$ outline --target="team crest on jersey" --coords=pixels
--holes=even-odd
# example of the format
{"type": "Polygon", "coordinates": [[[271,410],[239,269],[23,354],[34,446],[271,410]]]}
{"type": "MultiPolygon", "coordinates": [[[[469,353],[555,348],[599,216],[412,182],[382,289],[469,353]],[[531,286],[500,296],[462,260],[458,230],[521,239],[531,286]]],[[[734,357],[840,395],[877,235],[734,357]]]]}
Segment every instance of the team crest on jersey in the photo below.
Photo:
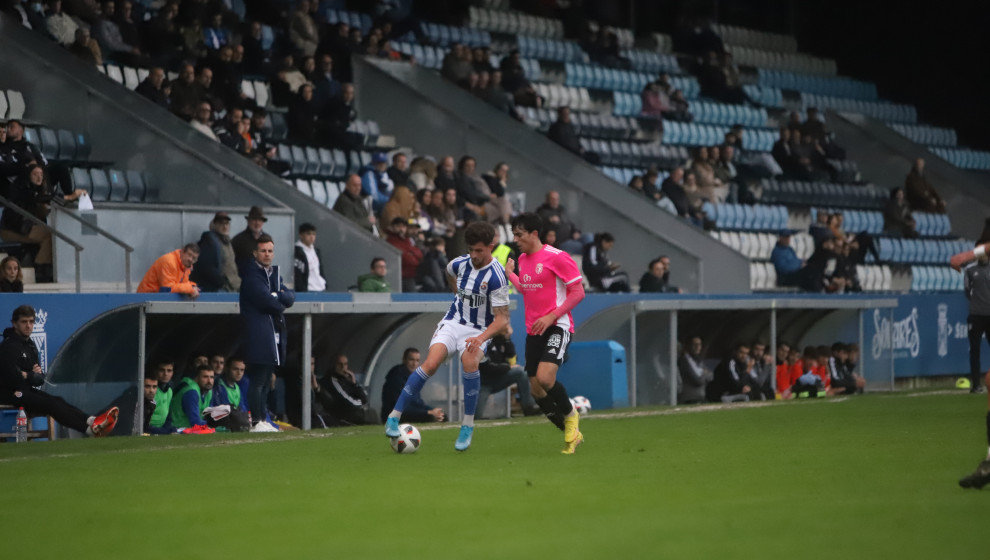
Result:
{"type": "Polygon", "coordinates": [[[535,270],[536,274],[541,274],[543,270],[543,263],[537,263],[535,270]]]}
{"type": "Polygon", "coordinates": [[[480,289],[483,291],[488,289],[488,285],[487,282],[482,282],[480,289]]]}

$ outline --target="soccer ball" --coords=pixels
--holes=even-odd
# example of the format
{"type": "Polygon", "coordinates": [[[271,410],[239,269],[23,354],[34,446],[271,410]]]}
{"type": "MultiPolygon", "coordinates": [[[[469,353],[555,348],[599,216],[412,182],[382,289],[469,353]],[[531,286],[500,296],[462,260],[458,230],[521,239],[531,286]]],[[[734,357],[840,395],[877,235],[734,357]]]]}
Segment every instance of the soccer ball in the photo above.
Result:
{"type": "Polygon", "coordinates": [[[590,413],[591,407],[591,403],[586,397],[582,396],[576,396],[570,399],[573,407],[577,410],[579,414],[584,415],[590,413]]]}
{"type": "Polygon", "coordinates": [[[394,438],[390,438],[390,442],[393,449],[396,453],[405,454],[415,453],[419,448],[421,441],[421,436],[419,430],[415,427],[409,424],[402,424],[399,427],[400,436],[394,438]]]}

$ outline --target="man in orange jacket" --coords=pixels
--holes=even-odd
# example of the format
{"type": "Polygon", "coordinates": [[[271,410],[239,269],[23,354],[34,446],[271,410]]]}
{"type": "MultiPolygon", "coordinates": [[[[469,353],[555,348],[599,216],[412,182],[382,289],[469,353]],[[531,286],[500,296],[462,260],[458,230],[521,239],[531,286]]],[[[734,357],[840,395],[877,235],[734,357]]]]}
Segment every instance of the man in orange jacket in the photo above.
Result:
{"type": "Polygon", "coordinates": [[[158,258],[149,269],[137,289],[137,293],[156,293],[164,291],[185,294],[193,298],[199,297],[200,291],[196,284],[189,280],[190,273],[199,256],[200,251],[198,245],[194,243],[189,243],[182,248],[168,253],[158,258]]]}

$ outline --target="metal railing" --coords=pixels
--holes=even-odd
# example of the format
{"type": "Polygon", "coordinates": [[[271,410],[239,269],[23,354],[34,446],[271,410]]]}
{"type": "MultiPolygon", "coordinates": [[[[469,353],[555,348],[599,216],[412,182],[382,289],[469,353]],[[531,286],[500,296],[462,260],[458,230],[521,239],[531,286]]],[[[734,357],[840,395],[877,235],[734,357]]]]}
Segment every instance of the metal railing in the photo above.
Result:
{"type": "Polygon", "coordinates": [[[59,206],[52,206],[67,216],[77,221],[82,225],[83,229],[89,228],[95,231],[124,250],[124,267],[126,292],[130,293],[132,290],[131,269],[130,271],[131,254],[135,249],[107,231],[94,224],[87,221],[67,208],[59,206]]]}
{"type": "Polygon", "coordinates": [[[66,235],[53,228],[46,223],[27,211],[15,204],[5,197],[0,196],[0,201],[6,209],[12,210],[23,216],[33,223],[40,226],[50,233],[72,246],[74,250],[75,278],[75,289],[76,293],[81,293],[81,262],[80,253],[84,247],[66,235]]]}

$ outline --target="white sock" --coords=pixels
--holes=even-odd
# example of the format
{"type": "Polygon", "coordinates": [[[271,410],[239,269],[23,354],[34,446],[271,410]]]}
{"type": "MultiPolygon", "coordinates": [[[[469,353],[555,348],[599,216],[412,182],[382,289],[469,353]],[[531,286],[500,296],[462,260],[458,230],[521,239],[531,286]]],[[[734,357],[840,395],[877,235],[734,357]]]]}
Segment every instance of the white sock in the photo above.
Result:
{"type": "Polygon", "coordinates": [[[462,426],[473,427],[474,425],[474,416],[476,415],[466,415],[466,413],[463,417],[462,422],[462,426]]]}
{"type": "Polygon", "coordinates": [[[95,420],[95,416],[89,416],[87,419],[87,424],[91,426],[95,420]]]}
{"type": "Polygon", "coordinates": [[[393,409],[390,413],[389,412],[388,418],[401,418],[402,413],[397,411],[393,409]]]}
{"type": "MultiPolygon", "coordinates": [[[[88,428],[87,426],[86,432],[85,432],[87,436],[91,436],[91,437],[95,435],[92,429],[92,428],[91,424],[88,428]]],[[[90,423],[92,422],[91,420],[90,423]]]]}
{"type": "Polygon", "coordinates": [[[987,460],[990,460],[990,448],[988,448],[987,460]]]}

